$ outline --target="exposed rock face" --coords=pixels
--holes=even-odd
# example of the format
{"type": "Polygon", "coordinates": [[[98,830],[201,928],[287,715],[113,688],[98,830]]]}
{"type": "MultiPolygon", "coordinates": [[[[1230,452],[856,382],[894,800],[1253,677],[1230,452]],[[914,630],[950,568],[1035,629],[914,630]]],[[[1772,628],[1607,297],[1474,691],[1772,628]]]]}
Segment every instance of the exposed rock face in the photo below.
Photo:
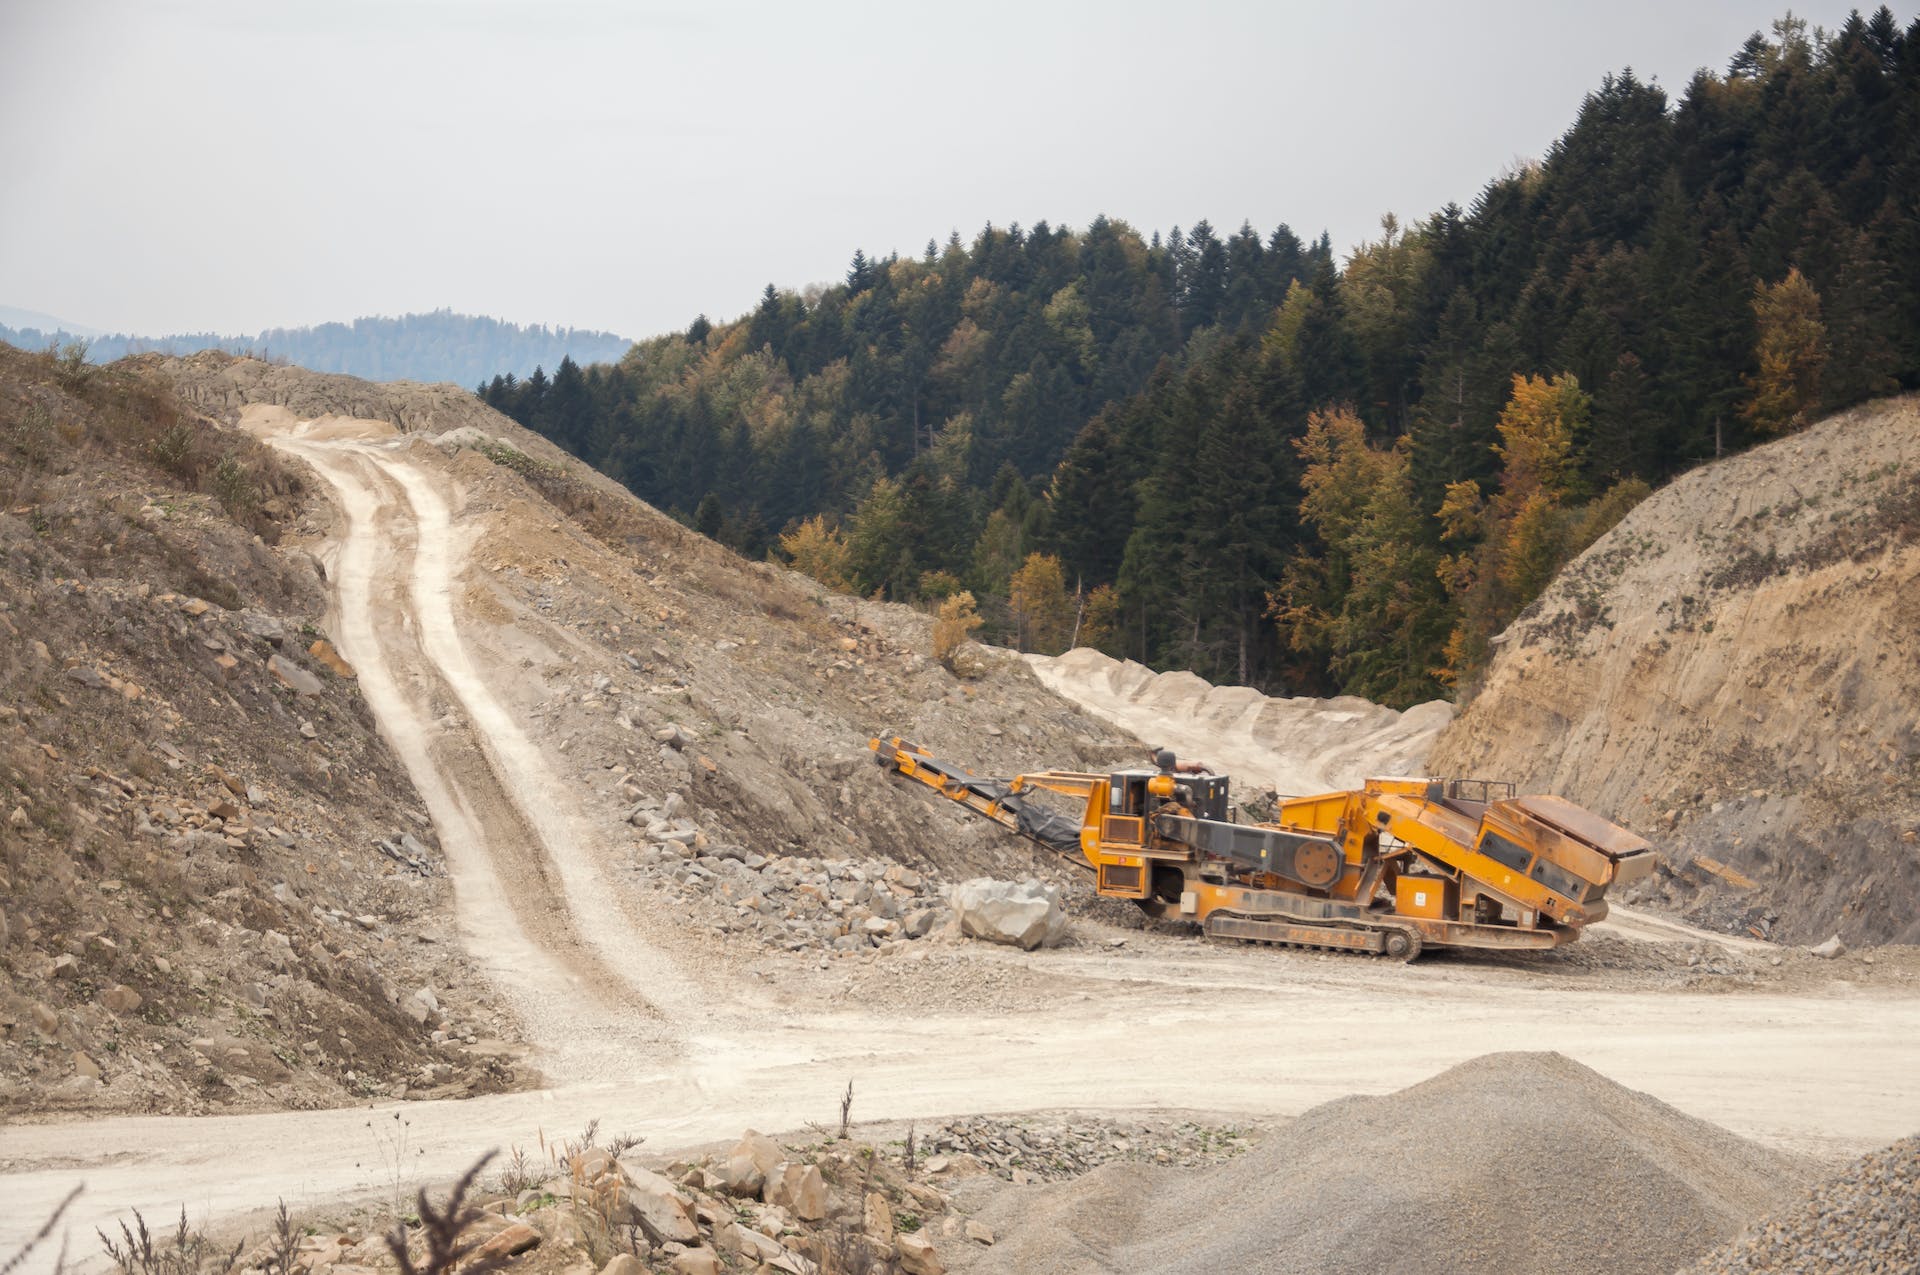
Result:
{"type": "Polygon", "coordinates": [[[1563,795],[1639,832],[1661,848],[1668,870],[1641,889],[1706,924],[1797,943],[1816,943],[1836,931],[1849,943],[1920,940],[1920,878],[1912,833],[1920,824],[1920,729],[1912,705],[1920,676],[1920,397],[1908,395],[1848,411],[1788,438],[1692,471],[1651,496],[1569,567],[1503,635],[1482,687],[1435,747],[1435,773],[1494,776],[1563,795]],[[1757,883],[1749,888],[1715,870],[1717,864],[1757,883]]]}
{"type": "Polygon", "coordinates": [[[1010,882],[981,878],[963,883],[953,890],[952,901],[963,931],[968,936],[1027,949],[1058,946],[1068,933],[1068,918],[1062,905],[1060,888],[1033,881],[1010,882]]]}

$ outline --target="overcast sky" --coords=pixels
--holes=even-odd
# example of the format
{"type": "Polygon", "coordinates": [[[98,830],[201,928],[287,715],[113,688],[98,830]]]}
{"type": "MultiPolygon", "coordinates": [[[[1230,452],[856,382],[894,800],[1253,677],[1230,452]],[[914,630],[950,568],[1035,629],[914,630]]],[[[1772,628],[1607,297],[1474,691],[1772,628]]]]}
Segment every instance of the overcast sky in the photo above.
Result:
{"type": "MultiPolygon", "coordinates": [[[[1679,94],[1696,66],[1723,68],[1744,37],[1781,14],[1782,0],[1243,2],[679,3],[592,0],[0,0],[0,302],[115,331],[239,331],[438,308],[646,335],[749,310],[766,282],[792,287],[842,277],[852,252],[918,254],[928,238],[1044,219],[1079,227],[1101,212],[1149,231],[1209,219],[1220,230],[1287,222],[1305,238],[1327,229],[1341,249],[1372,235],[1383,211],[1414,218],[1474,194],[1515,158],[1540,156],[1605,72],[1630,66],[1679,94]]],[[[1795,11],[1817,24],[1838,25],[1848,5],[1800,0],[1795,11]]]]}

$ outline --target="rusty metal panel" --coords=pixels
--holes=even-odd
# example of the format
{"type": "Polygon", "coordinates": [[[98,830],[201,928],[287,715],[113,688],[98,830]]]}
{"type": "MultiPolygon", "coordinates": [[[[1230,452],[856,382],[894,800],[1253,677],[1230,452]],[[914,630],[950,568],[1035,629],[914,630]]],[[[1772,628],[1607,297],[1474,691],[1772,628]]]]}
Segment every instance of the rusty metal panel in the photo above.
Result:
{"type": "Polygon", "coordinates": [[[1534,795],[1514,799],[1512,804],[1548,824],[1610,855],[1621,856],[1652,849],[1651,843],[1623,828],[1581,807],[1557,797],[1544,795],[1534,795]]]}

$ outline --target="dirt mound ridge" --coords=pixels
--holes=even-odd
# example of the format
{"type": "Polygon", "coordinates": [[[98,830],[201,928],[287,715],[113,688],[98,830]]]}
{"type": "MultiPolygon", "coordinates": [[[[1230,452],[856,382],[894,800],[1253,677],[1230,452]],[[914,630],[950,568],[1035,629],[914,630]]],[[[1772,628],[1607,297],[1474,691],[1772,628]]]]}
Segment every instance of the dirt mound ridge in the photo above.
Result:
{"type": "Polygon", "coordinates": [[[1453,718],[1452,706],[1438,700],[1399,712],[1353,696],[1326,699],[1269,697],[1250,687],[1215,686],[1186,670],[1158,673],[1132,660],[1120,661],[1092,649],[1078,648],[1058,657],[1027,655],[1027,661],[1043,684],[1094,713],[1184,757],[1205,761],[1235,776],[1244,797],[1266,787],[1291,795],[1349,787],[1374,774],[1423,774],[1433,741],[1453,718]]]}
{"type": "Polygon", "coordinates": [[[1434,764],[1449,772],[1501,774],[1579,802],[1651,838],[1671,869],[1647,888],[1655,898],[1707,925],[1798,942],[1817,942],[1837,930],[1850,942],[1915,942],[1920,930],[1920,725],[1912,711],[1920,668],[1920,397],[1905,395],[1840,414],[1799,434],[1693,471],[1652,496],[1571,565],[1505,633],[1482,689],[1438,743],[1434,764]]]}
{"type": "Polygon", "coordinates": [[[1292,1275],[1323,1272],[1388,1270],[1438,1275],[1671,1272],[1785,1199],[1809,1176],[1807,1166],[1630,1090],[1557,1053],[1485,1055],[1393,1095],[1344,1098],[1314,1109],[1269,1136],[1251,1153],[1211,1170],[1190,1174],[1133,1165],[1104,1168],[1071,1183],[996,1200],[982,1215],[1001,1237],[972,1271],[1145,1272],[1224,1270],[1292,1275]]]}
{"type": "Polygon", "coordinates": [[[1735,1241],[1718,1249],[1690,1269],[1691,1275],[1743,1275],[1748,1272],[1776,1272],[1806,1275],[1881,1275],[1920,1270],[1920,1134],[1864,1156],[1810,1190],[1803,1202],[1753,1225],[1735,1241]]]}
{"type": "Polygon", "coordinates": [[[385,421],[405,431],[444,430],[485,423],[496,415],[467,390],[455,385],[401,381],[374,383],[344,374],[315,372],[308,369],[210,350],[189,356],[138,355],[125,361],[128,365],[162,371],[173,382],[180,397],[212,417],[229,416],[248,404],[271,404],[285,407],[297,417],[310,419],[329,415],[385,421]]]}

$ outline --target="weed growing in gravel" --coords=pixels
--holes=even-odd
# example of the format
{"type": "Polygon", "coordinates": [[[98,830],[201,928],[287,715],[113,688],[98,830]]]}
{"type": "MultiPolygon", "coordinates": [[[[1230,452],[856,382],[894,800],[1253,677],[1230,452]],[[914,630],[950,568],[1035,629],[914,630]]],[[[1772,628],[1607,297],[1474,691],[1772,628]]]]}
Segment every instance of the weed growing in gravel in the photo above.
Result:
{"type": "Polygon", "coordinates": [[[245,1241],[241,1240],[229,1251],[224,1251],[203,1233],[190,1227],[183,1206],[174,1232],[157,1242],[139,1211],[133,1211],[134,1225],[131,1229],[124,1221],[120,1223],[120,1239],[118,1243],[103,1231],[96,1230],[108,1258],[118,1275],[226,1275],[236,1269],[245,1241]]]}
{"type": "Polygon", "coordinates": [[[369,1120],[365,1123],[375,1147],[371,1164],[357,1162],[355,1168],[377,1170],[385,1178],[392,1210],[397,1217],[402,1213],[413,1175],[412,1167],[424,1153],[424,1149],[412,1146],[410,1139],[411,1122],[396,1111],[391,1114],[391,1122],[369,1120]]]}

